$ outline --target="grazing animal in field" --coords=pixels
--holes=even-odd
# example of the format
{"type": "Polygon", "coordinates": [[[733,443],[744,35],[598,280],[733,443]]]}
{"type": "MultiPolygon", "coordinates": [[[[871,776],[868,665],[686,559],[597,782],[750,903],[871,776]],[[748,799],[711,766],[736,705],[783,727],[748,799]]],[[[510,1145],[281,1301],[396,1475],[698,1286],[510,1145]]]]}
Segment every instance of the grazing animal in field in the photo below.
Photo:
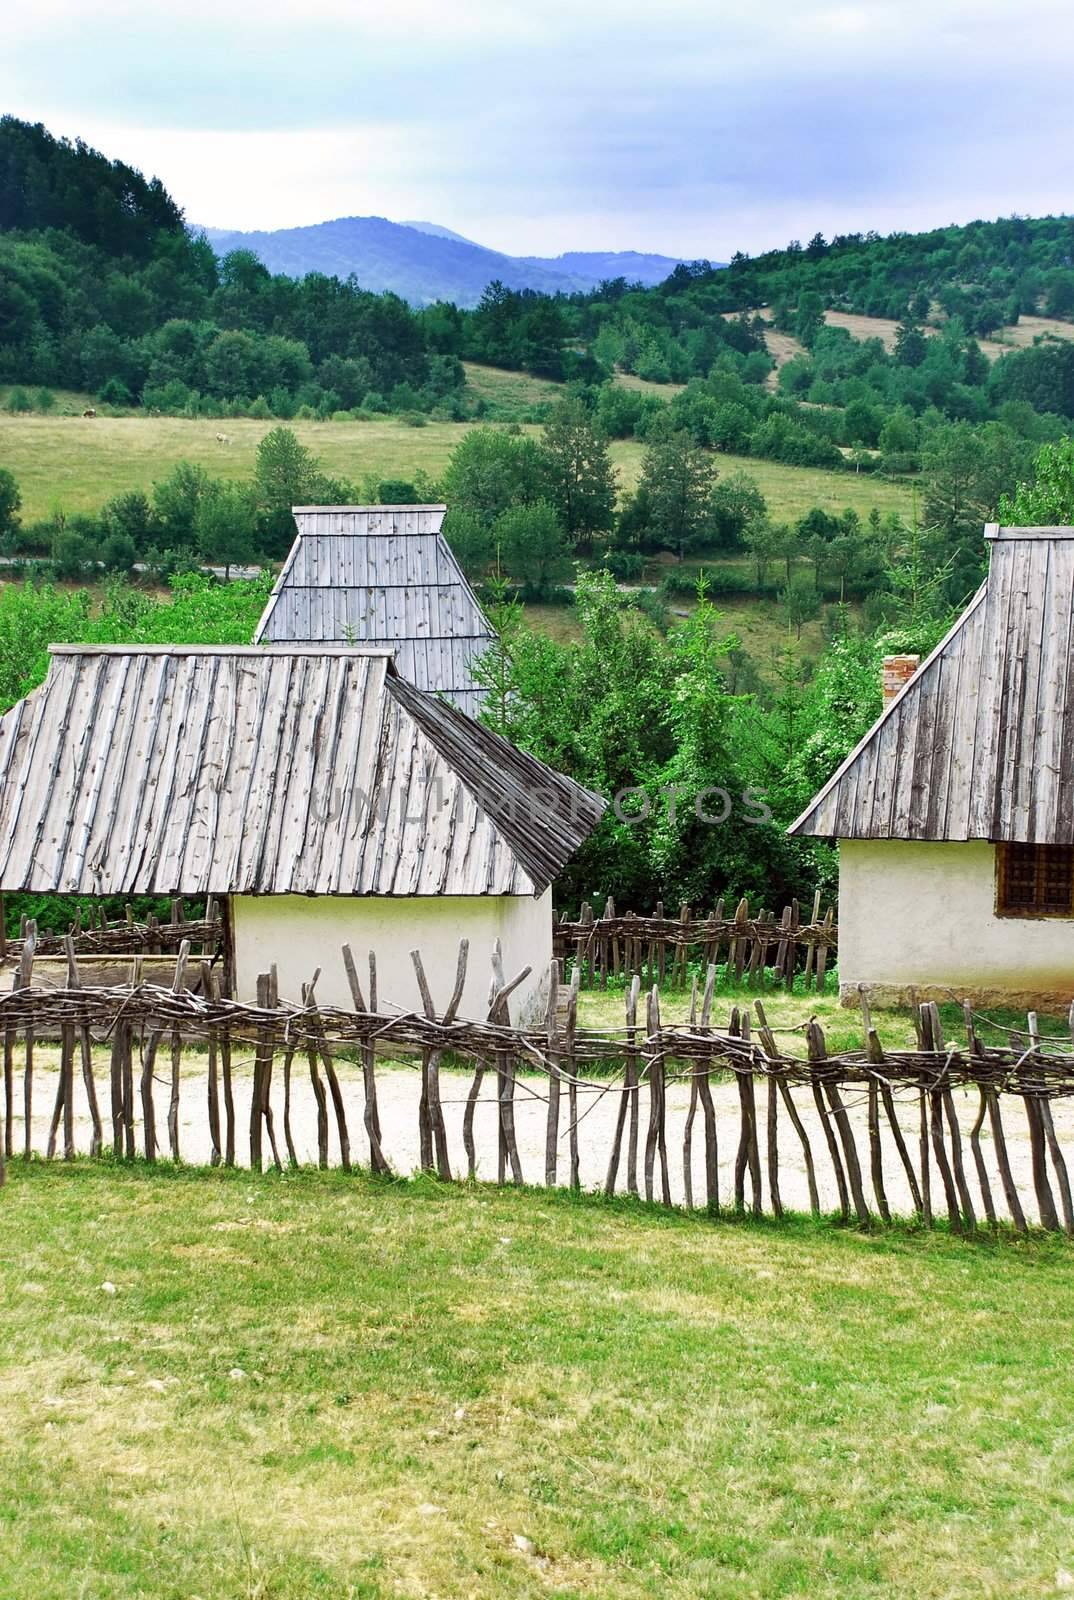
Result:
{"type": "Polygon", "coordinates": [[[82,414],[83,418],[96,418],[96,410],[93,408],[86,408],[82,414]]]}
{"type": "Polygon", "coordinates": [[[222,433],[217,433],[215,436],[217,443],[224,445],[228,445],[232,442],[230,436],[222,433]]]}

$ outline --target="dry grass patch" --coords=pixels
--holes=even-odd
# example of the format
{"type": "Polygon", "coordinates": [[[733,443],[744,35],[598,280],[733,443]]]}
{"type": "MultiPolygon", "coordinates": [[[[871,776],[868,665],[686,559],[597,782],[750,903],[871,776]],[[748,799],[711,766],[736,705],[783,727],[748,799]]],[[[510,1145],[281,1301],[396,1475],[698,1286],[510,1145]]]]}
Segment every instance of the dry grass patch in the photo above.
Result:
{"type": "Polygon", "coordinates": [[[1017,324],[999,329],[988,342],[996,348],[996,353],[1002,353],[1004,349],[1029,347],[1040,338],[1074,340],[1074,323],[1044,316],[1021,315],[1017,324]]]}

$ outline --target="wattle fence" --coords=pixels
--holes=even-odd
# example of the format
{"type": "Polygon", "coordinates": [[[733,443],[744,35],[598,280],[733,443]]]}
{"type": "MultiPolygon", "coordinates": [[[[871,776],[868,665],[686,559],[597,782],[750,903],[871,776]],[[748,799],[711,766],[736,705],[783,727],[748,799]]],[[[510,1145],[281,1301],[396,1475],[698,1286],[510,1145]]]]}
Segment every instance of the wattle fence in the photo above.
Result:
{"type": "Polygon", "coordinates": [[[751,915],[747,898],[741,899],[730,917],[725,911],[725,901],[721,898],[711,914],[699,915],[682,903],[677,919],[666,916],[661,902],[653,915],[617,914],[613,898],[608,896],[602,916],[594,918],[592,903],[583,902],[578,920],[558,920],[554,927],[554,951],[562,959],[573,957],[584,987],[607,988],[609,978],[638,972],[647,984],[685,988],[691,963],[703,970],[723,958],[737,982],[762,987],[769,983],[790,987],[800,969],[806,987],[822,991],[828,959],[837,952],[838,935],[832,907],[821,915],[821,895],[816,892],[810,918],[803,922],[798,900],[790,902],[777,920],[775,913],[763,910],[751,915]]]}
{"type": "Polygon", "coordinates": [[[863,1000],[863,1047],[831,1053],[815,1018],[801,1030],[804,1050],[780,1046],[761,1003],[733,1008],[725,1028],[714,1026],[715,964],[693,985],[687,1021],[665,1025],[658,984],[644,994],[637,974],[626,989],[623,1028],[594,1031],[578,1027],[579,964],[564,991],[557,960],[551,964],[543,1026],[512,1027],[508,1003],[530,969],[507,978],[496,947],[487,1018],[459,1018],[470,952],[462,940],[453,994],[438,1013],[417,950],[411,956],[422,1000],[421,1013],[378,1010],[376,956],[361,977],[349,947],[342,950],[354,1008],[318,1006],[315,972],[297,1004],[278,997],[274,971],[261,976],[254,1005],[224,998],[211,963],[191,964],[189,945],[181,945],[170,988],[142,982],[82,988],[73,938],[67,938],[67,984],[64,988],[34,986],[31,926],[12,990],[0,996],[3,1049],[3,1160],[35,1157],[34,1108],[45,1079],[48,1128],[43,1154],[74,1159],[82,1128],[86,1154],[124,1160],[182,1159],[181,1130],[203,1114],[211,1165],[300,1166],[299,1079],[314,1114],[318,1165],[364,1166],[385,1178],[417,1167],[445,1181],[495,1174],[497,1183],[539,1183],[635,1194],[662,1205],[783,1215],[790,1168],[800,1175],[810,1210],[866,1225],[891,1219],[893,1186],[910,1197],[904,1208],[930,1227],[939,1214],[956,1233],[1007,1220],[1020,1232],[1029,1227],[1028,1184],[1041,1227],[1074,1233],[1070,1182],[1052,1105],[1074,1094],[1074,1049],[1064,1040],[1042,1039],[1035,1015],[1002,1046],[984,1045],[971,1009],[964,1010],[965,1043],[947,1042],[934,1004],[915,1008],[916,1047],[885,1049],[863,1000]],[[399,1076],[416,1085],[409,1130],[399,1119],[399,1076]],[[539,1139],[520,1140],[518,1122],[537,1118],[539,1139]],[[411,1130],[416,1160],[399,1159],[411,1130]],[[107,1088],[98,1057],[108,1050],[107,1088]]]}
{"type": "Polygon", "coordinates": [[[2,899],[0,895],[0,960],[21,956],[29,930],[35,957],[65,956],[69,939],[75,953],[83,957],[176,954],[184,941],[193,949],[207,955],[215,954],[223,936],[223,923],[214,897],[208,897],[203,918],[187,917],[183,899],[172,899],[170,921],[161,921],[152,912],[143,920],[136,916],[132,907],[127,905],[123,919],[108,921],[101,906],[97,916],[91,908],[84,923],[81,908],[77,908],[67,934],[40,932],[24,916],[18,938],[8,939],[3,930],[2,899]]]}

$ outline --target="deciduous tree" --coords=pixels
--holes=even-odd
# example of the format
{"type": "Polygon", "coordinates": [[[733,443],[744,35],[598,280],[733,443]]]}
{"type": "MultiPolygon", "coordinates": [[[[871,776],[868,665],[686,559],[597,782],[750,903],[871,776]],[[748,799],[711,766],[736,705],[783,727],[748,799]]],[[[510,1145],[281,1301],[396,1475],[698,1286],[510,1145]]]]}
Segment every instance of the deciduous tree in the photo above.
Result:
{"type": "Polygon", "coordinates": [[[579,399],[570,396],[559,403],[546,424],[541,440],[547,467],[548,495],[557,512],[568,537],[580,551],[589,552],[595,535],[611,528],[614,516],[617,476],[609,455],[607,439],[595,424],[591,413],[579,399]]]}
{"type": "Polygon", "coordinates": [[[644,496],[648,510],[648,544],[654,548],[664,547],[676,550],[680,558],[710,534],[712,517],[711,496],[718,473],[711,456],[696,443],[688,432],[664,425],[655,435],[645,454],[639,488],[639,496],[644,496]]]}

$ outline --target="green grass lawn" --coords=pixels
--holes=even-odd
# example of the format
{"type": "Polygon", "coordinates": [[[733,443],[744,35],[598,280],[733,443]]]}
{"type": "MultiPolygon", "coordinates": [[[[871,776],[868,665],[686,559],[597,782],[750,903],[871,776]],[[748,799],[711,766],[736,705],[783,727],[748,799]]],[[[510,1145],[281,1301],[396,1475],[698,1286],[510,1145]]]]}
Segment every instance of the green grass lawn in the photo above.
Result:
{"type": "Polygon", "coordinates": [[[440,1596],[441,1600],[837,1598],[841,1600],[1013,1600],[1063,1593],[1074,1565],[1074,1252],[1060,1240],[964,1242],[897,1229],[876,1237],[803,1222],[715,1224],[617,1201],[305,1173],[283,1177],[15,1163],[0,1199],[2,1593],[9,1596],[178,1599],[440,1596]]]}
{"type": "MultiPolygon", "coordinates": [[[[13,471],[22,492],[24,521],[44,518],[59,507],[70,513],[95,510],[114,493],[135,488],[147,489],[182,458],[199,462],[221,477],[238,478],[251,475],[258,442],[276,423],[246,419],[219,421],[161,417],[97,417],[0,414],[0,465],[13,471]],[[218,444],[216,434],[223,433],[231,442],[218,444]]],[[[443,470],[454,448],[472,423],[431,422],[417,429],[394,417],[362,422],[295,422],[288,425],[320,458],[326,470],[359,481],[368,473],[380,478],[406,478],[420,468],[435,476],[443,470]]],[[[831,511],[852,505],[864,515],[876,505],[881,511],[910,509],[910,487],[874,477],[794,467],[723,454],[716,459],[721,474],[742,469],[756,478],[776,518],[795,518],[817,504],[831,511]]],[[[644,447],[636,441],[616,441],[611,450],[625,489],[633,486],[639,476],[644,447]]],[[[532,386],[535,380],[518,378],[520,384],[532,386]]]]}

